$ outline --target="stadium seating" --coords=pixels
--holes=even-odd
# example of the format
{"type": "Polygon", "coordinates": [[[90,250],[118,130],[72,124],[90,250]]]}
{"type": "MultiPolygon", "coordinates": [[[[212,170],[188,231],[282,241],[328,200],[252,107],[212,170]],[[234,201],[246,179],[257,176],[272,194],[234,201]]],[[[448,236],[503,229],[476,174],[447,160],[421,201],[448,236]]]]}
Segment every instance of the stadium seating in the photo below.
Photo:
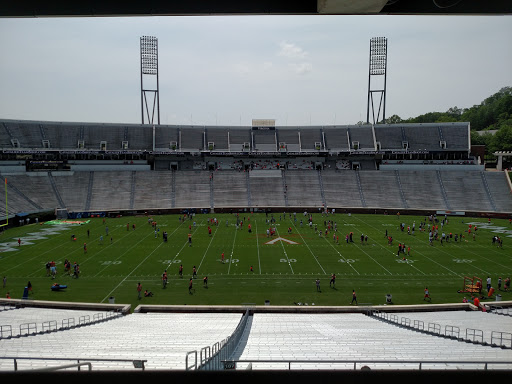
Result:
{"type": "MultiPolygon", "coordinates": [[[[512,349],[479,342],[462,342],[464,330],[477,328],[484,331],[486,343],[491,332],[511,332],[509,317],[488,313],[461,310],[408,312],[400,311],[392,312],[397,321],[386,321],[387,317],[367,315],[355,312],[325,313],[310,306],[307,311],[254,310],[235,349],[229,359],[251,361],[252,370],[344,370],[361,369],[364,365],[374,370],[419,369],[420,362],[423,370],[475,369],[475,365],[482,364],[481,369],[487,364],[487,369],[512,369],[512,349]],[[412,322],[416,320],[427,324],[433,322],[444,328],[442,332],[423,332],[408,325],[404,318],[412,322]],[[459,337],[445,337],[445,326],[454,326],[462,331],[459,337]]],[[[132,360],[144,360],[145,370],[186,370],[188,353],[197,352],[221,342],[231,336],[242,318],[241,311],[218,311],[136,312],[124,315],[90,310],[44,308],[21,308],[0,310],[0,326],[17,330],[11,335],[1,333],[0,372],[8,372],[13,370],[12,359],[16,357],[18,370],[54,367],[80,361],[92,361],[93,370],[135,370],[132,360]]],[[[245,370],[249,362],[238,362],[237,369],[245,370]]]]}
{"type": "Polygon", "coordinates": [[[432,326],[431,329],[438,331],[443,335],[452,333],[452,326],[458,332],[453,334],[460,338],[465,338],[474,333],[470,330],[477,330],[482,332],[480,337],[474,339],[490,345],[493,343],[492,332],[506,332],[512,335],[512,322],[509,316],[500,316],[479,311],[469,311],[465,312],[449,311],[436,311],[434,312],[398,312],[394,314],[401,319],[404,318],[409,320],[412,327],[414,327],[414,321],[418,321],[422,322],[422,329],[429,330],[428,324],[438,324],[439,328],[432,326]],[[466,335],[466,330],[469,330],[468,335],[466,335]]]}
{"type": "MultiPolygon", "coordinates": [[[[430,365],[430,369],[449,369],[450,365],[446,361],[476,361],[511,362],[512,350],[505,350],[428,335],[379,321],[361,314],[311,314],[255,313],[250,327],[244,336],[239,348],[235,353],[236,359],[243,360],[283,360],[279,362],[252,363],[252,369],[288,369],[287,361],[292,361],[291,369],[353,369],[354,361],[365,361],[364,365],[374,369],[418,369],[418,361],[437,361],[438,363],[430,365]],[[343,359],[347,363],[334,363],[343,359]],[[315,361],[315,364],[307,363],[307,360],[315,361]],[[400,362],[399,367],[391,362],[400,362]],[[372,364],[371,360],[379,361],[372,364]],[[382,360],[389,361],[383,364],[382,360]]],[[[464,318],[460,312],[456,312],[454,319],[464,318]]],[[[430,316],[437,316],[437,312],[432,312],[430,316]]]]}
{"type": "MultiPolygon", "coordinates": [[[[357,171],[328,168],[320,171],[298,167],[282,171],[277,168],[277,163],[255,160],[252,171],[244,171],[238,163],[226,163],[223,169],[220,163],[217,171],[207,171],[203,163],[199,163],[199,168],[175,171],[129,171],[49,172],[6,174],[0,175],[8,178],[8,192],[9,214],[26,213],[65,208],[71,212],[109,210],[192,208],[232,207],[323,207],[335,208],[430,209],[446,209],[462,211],[512,212],[512,201],[508,184],[503,172],[407,170],[386,171],[366,170],[357,171]]],[[[0,199],[0,210],[5,211],[5,194],[0,199]]]]}
{"type": "Polygon", "coordinates": [[[8,179],[8,213],[4,196],[0,197],[0,215],[46,211],[59,208],[74,212],[96,210],[133,210],[199,208],[263,208],[268,207],[313,208],[325,206],[332,208],[432,209],[477,212],[512,212],[512,202],[508,180],[503,172],[488,172],[472,158],[468,158],[470,148],[468,123],[351,125],[347,126],[299,126],[262,128],[213,126],[157,126],[130,124],[77,123],[11,120],[0,120],[0,147],[5,159],[0,162],[0,174],[8,179]],[[27,165],[30,171],[25,171],[25,160],[17,157],[19,153],[45,153],[39,165],[27,165]],[[60,159],[59,154],[64,158],[56,164],[45,164],[45,159],[60,159]]]}
{"type": "MultiPolygon", "coordinates": [[[[0,357],[70,358],[75,360],[105,359],[105,362],[93,362],[93,370],[134,370],[133,363],[114,361],[119,359],[138,360],[148,360],[145,364],[146,370],[184,370],[186,353],[221,341],[230,335],[239,323],[241,315],[236,313],[196,313],[192,315],[185,313],[173,313],[163,314],[153,313],[139,314],[135,313],[127,316],[117,317],[110,321],[95,323],[82,327],[24,337],[14,337],[1,340],[0,357]]],[[[19,360],[18,361],[18,370],[32,369],[70,364],[70,361],[28,360],[19,360]]],[[[35,321],[33,312],[26,318],[21,318],[24,314],[19,315],[18,319],[13,320],[13,314],[22,310],[17,309],[10,311],[0,311],[0,323],[3,325],[9,322],[13,325],[35,321]]],[[[0,371],[13,371],[13,361],[8,359],[0,359],[0,371]]],[[[83,316],[82,312],[76,314],[71,309],[51,316],[57,320],[59,315],[67,318],[83,316]]],[[[41,320],[45,321],[47,315],[41,315],[41,320]]]]}

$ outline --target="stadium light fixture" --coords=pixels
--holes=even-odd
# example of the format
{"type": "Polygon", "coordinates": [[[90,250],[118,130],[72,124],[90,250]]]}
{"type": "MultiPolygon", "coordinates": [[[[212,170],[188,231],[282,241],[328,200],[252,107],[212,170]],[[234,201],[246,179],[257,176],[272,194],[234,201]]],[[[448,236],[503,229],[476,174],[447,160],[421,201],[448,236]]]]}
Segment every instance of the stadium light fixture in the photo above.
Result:
{"type": "Polygon", "coordinates": [[[382,122],[385,122],[386,85],[387,57],[387,38],[383,37],[375,37],[370,39],[369,71],[368,86],[367,122],[370,123],[370,109],[372,113],[373,123],[374,124],[379,121],[380,116],[382,111],[382,122]],[[383,76],[383,81],[380,82],[381,84],[380,88],[372,89],[372,80],[374,76],[383,76]],[[378,108],[377,115],[375,115],[374,100],[373,94],[375,93],[380,94],[379,106],[378,108]]]}
{"type": "Polygon", "coordinates": [[[142,124],[145,124],[145,116],[147,116],[148,124],[154,124],[155,110],[156,108],[157,124],[160,125],[159,91],[158,62],[158,39],[153,36],[142,36],[140,39],[140,58],[141,94],[141,106],[142,124]],[[156,76],[156,84],[151,88],[144,86],[148,76],[156,76]],[[152,94],[153,100],[152,111],[149,110],[147,94],[152,94]]]}

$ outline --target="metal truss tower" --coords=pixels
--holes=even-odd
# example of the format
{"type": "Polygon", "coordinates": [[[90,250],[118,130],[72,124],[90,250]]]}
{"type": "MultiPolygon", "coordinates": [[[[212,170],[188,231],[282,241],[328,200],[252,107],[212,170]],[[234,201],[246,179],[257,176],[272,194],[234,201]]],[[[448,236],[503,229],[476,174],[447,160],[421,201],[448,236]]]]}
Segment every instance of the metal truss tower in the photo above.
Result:
{"type": "Polygon", "coordinates": [[[140,39],[140,50],[141,99],[141,106],[142,124],[145,124],[145,115],[147,118],[147,123],[153,125],[156,111],[157,123],[159,126],[160,124],[159,91],[158,64],[158,40],[156,37],[148,36],[142,36],[140,39]],[[151,102],[152,102],[151,112],[150,110],[151,102]],[[149,86],[145,85],[149,82],[149,86]]]}
{"type": "Polygon", "coordinates": [[[368,89],[367,119],[367,123],[370,123],[370,112],[372,116],[371,123],[375,124],[378,123],[382,113],[382,118],[381,122],[386,123],[386,83],[387,61],[387,38],[383,37],[375,37],[370,40],[369,68],[368,89]],[[378,99],[378,105],[377,114],[375,114],[375,103],[378,99]],[[373,94],[377,94],[376,98],[373,94]],[[376,86],[378,88],[372,88],[376,86]]]}

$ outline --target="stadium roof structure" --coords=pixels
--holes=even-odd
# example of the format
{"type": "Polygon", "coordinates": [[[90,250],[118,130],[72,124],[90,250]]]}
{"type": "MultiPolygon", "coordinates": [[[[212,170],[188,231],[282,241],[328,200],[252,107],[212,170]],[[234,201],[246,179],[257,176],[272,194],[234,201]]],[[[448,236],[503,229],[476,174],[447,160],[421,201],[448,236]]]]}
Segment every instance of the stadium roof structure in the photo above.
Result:
{"type": "Polygon", "coordinates": [[[185,15],[230,15],[234,14],[261,15],[319,15],[323,14],[338,15],[453,15],[512,14],[512,5],[509,0],[390,0],[250,0],[246,1],[228,0],[204,1],[170,1],[156,0],[140,2],[121,2],[92,0],[76,2],[55,2],[35,0],[4,2],[0,5],[0,17],[62,17],[79,16],[83,17],[102,16],[162,16],[185,15]]]}

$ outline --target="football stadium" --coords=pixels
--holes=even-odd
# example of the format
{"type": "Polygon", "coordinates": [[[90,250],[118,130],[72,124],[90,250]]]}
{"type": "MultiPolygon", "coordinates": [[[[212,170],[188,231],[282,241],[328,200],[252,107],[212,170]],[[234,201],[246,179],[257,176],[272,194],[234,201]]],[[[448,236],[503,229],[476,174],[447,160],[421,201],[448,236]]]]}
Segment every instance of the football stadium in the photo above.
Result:
{"type": "Polygon", "coordinates": [[[471,142],[471,122],[280,126],[274,119],[254,117],[250,126],[99,123],[0,119],[0,175],[5,185],[0,197],[0,273],[3,280],[0,301],[0,371],[3,375],[50,372],[67,380],[80,380],[80,373],[99,372],[105,377],[142,380],[152,373],[191,373],[183,378],[209,379],[205,371],[234,374],[223,378],[244,380],[259,373],[292,373],[294,379],[315,379],[316,372],[380,372],[379,381],[396,372],[442,373],[448,379],[452,373],[471,371],[474,375],[505,372],[512,370],[512,255],[508,241],[512,236],[512,181],[505,167],[487,168],[482,154],[471,142]]]}

